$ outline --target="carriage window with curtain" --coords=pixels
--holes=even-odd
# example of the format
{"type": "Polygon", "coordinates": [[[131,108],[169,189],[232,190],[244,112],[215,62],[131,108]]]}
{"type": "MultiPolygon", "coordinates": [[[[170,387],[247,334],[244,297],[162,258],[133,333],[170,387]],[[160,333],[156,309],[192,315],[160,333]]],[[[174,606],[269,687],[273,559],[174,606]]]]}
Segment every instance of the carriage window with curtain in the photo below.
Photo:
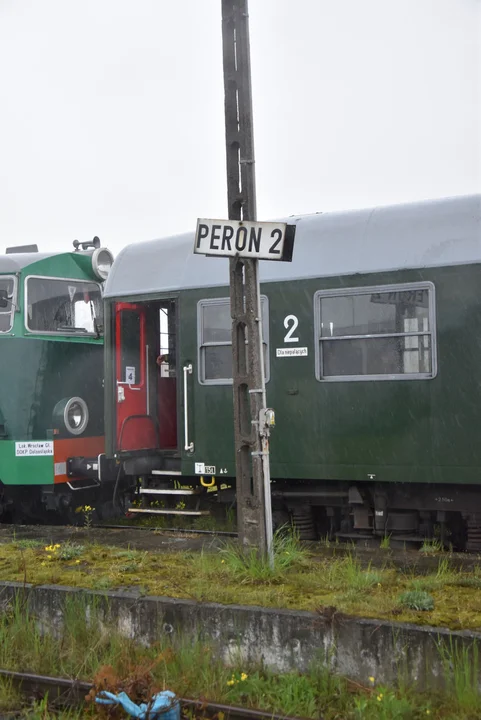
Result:
{"type": "MultiPolygon", "coordinates": [[[[198,331],[200,382],[204,384],[227,384],[232,382],[232,346],[231,341],[232,323],[230,311],[230,302],[228,298],[212,300],[201,300],[198,304],[198,331]]],[[[263,324],[263,341],[266,382],[269,377],[268,338],[268,302],[266,297],[262,296],[261,301],[263,324]]]]}
{"type": "Polygon", "coordinates": [[[408,379],[427,379],[435,376],[434,287],[429,283],[372,288],[360,288],[338,291],[321,291],[316,294],[318,345],[317,377],[321,380],[408,379]]]}
{"type": "Polygon", "coordinates": [[[71,335],[97,334],[103,325],[103,309],[100,285],[94,282],[38,277],[28,277],[26,288],[26,328],[32,332],[71,335]]]}

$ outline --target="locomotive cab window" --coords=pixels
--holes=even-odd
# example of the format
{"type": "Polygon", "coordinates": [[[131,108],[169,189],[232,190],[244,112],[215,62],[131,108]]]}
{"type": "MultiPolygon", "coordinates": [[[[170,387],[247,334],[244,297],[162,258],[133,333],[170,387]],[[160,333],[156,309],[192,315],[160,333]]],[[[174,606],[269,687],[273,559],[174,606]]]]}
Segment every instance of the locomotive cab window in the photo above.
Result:
{"type": "Polygon", "coordinates": [[[12,329],[16,300],[15,302],[16,281],[15,277],[9,276],[0,276],[0,333],[7,333],[12,329]]]}
{"type": "Polygon", "coordinates": [[[433,378],[436,372],[434,297],[434,286],[430,283],[414,283],[416,284],[320,291],[315,296],[316,338],[316,378],[322,381],[337,380],[365,380],[426,379],[433,378]]]}
{"type": "MultiPolygon", "coordinates": [[[[201,384],[227,384],[232,383],[232,345],[231,341],[232,323],[230,311],[230,300],[227,298],[202,300],[198,304],[198,332],[199,354],[199,380],[201,384]]],[[[262,295],[261,302],[263,325],[263,344],[266,381],[268,381],[270,372],[268,347],[269,343],[268,310],[268,298],[262,295]]]]}
{"type": "Polygon", "coordinates": [[[98,283],[54,278],[32,277],[26,279],[26,312],[25,323],[28,330],[32,332],[45,333],[53,333],[63,335],[99,335],[103,325],[103,309],[100,285],[98,283]]]}

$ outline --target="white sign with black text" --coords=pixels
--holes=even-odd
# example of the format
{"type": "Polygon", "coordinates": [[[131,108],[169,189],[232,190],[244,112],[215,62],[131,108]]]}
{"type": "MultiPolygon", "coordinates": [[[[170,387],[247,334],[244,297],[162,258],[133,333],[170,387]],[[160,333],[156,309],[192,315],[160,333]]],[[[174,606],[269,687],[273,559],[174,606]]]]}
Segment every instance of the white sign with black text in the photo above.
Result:
{"type": "Polygon", "coordinates": [[[293,348],[276,348],[276,357],[295,357],[308,356],[308,347],[297,347],[293,348]]]}
{"type": "Polygon", "coordinates": [[[206,475],[215,475],[216,473],[216,467],[212,465],[207,465],[204,463],[200,462],[196,462],[195,465],[195,474],[206,475]]]}
{"type": "Polygon", "coordinates": [[[53,441],[31,441],[29,442],[15,442],[15,453],[16,457],[30,457],[53,456],[53,441]]]}
{"type": "Polygon", "coordinates": [[[136,381],[136,368],[133,366],[127,366],[125,369],[125,381],[127,384],[134,385],[136,384],[135,379],[136,381]]]}
{"type": "Polygon", "coordinates": [[[237,256],[256,259],[288,261],[292,260],[292,252],[293,234],[291,234],[291,242],[285,242],[288,228],[296,228],[285,223],[258,222],[227,220],[198,219],[193,253],[211,256],[237,256]]]}

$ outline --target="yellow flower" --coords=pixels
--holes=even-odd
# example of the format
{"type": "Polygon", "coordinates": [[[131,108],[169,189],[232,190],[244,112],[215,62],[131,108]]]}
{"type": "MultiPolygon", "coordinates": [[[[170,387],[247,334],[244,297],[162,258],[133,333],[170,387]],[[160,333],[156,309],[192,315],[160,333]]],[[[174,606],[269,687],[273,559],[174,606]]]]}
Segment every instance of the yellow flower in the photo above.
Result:
{"type": "Polygon", "coordinates": [[[370,683],[373,684],[375,683],[375,678],[372,676],[371,676],[368,678],[370,683]]]}
{"type": "Polygon", "coordinates": [[[61,547],[60,544],[58,544],[52,545],[45,546],[45,551],[54,553],[61,547]]]}
{"type": "Polygon", "coordinates": [[[247,674],[243,672],[241,675],[241,681],[245,681],[248,677],[248,675],[247,674]]]}
{"type": "Polygon", "coordinates": [[[383,695],[381,692],[377,697],[377,701],[381,702],[383,697],[383,695]]]}
{"type": "Polygon", "coordinates": [[[232,679],[232,680],[227,681],[227,685],[230,686],[234,685],[236,681],[232,679]]]}
{"type": "Polygon", "coordinates": [[[74,562],[77,564],[78,564],[82,561],[79,559],[78,559],[74,562]]]}
{"type": "Polygon", "coordinates": [[[45,560],[44,562],[43,560],[41,563],[41,566],[45,566],[46,564],[45,560]]]}
{"type": "Polygon", "coordinates": [[[428,714],[429,716],[431,712],[428,708],[426,711],[427,716],[428,714]]]}
{"type": "Polygon", "coordinates": [[[225,562],[225,560],[221,560],[221,564],[224,564],[225,562]]]}

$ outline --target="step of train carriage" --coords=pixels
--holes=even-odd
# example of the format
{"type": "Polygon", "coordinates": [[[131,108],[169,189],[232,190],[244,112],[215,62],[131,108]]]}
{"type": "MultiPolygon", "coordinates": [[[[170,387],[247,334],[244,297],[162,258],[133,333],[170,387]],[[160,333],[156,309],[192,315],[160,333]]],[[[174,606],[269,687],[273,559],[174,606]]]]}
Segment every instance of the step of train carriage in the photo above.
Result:
{"type": "Polygon", "coordinates": [[[114,331],[114,347],[113,369],[115,376],[114,401],[115,405],[114,442],[115,455],[121,460],[125,474],[137,477],[139,485],[138,491],[142,507],[131,507],[128,512],[173,515],[204,515],[207,511],[200,510],[198,492],[180,487],[181,461],[178,424],[180,417],[181,388],[178,383],[178,323],[176,298],[141,302],[115,302],[112,326],[114,331]],[[185,498],[179,503],[178,494],[184,492],[185,498]],[[162,496],[162,503],[158,500],[160,492],[162,496]]]}

